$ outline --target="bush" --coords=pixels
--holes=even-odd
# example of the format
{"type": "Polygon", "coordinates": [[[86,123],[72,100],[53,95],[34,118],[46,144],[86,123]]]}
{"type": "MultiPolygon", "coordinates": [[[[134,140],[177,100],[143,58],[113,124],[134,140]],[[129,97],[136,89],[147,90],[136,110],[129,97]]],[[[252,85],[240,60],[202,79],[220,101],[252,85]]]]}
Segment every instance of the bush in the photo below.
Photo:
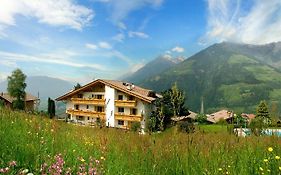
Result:
{"type": "Polygon", "coordinates": [[[131,126],[131,130],[135,132],[140,131],[141,126],[140,123],[141,122],[133,122],[131,126]]]}
{"type": "Polygon", "coordinates": [[[198,114],[196,117],[196,121],[200,124],[204,124],[208,123],[207,118],[208,117],[204,114],[198,114]]]}
{"type": "Polygon", "coordinates": [[[253,133],[257,136],[260,136],[262,132],[263,128],[265,128],[266,125],[265,124],[263,120],[258,118],[254,118],[249,125],[249,127],[252,133],[253,133]]]}
{"type": "Polygon", "coordinates": [[[185,122],[180,122],[178,126],[178,130],[181,132],[189,133],[193,133],[195,131],[195,127],[194,124],[187,121],[183,121],[185,122]]]}

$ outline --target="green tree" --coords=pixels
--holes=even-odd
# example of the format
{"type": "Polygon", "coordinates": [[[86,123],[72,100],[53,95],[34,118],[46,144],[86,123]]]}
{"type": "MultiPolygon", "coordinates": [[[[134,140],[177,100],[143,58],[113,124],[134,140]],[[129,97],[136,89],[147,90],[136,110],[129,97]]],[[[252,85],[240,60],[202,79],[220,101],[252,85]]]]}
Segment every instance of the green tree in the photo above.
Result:
{"type": "Polygon", "coordinates": [[[172,106],[173,114],[175,116],[180,116],[187,115],[189,114],[188,110],[184,105],[185,100],[185,96],[183,92],[184,91],[179,90],[177,86],[177,83],[175,83],[172,87],[170,93],[170,98],[172,106]]]}
{"type": "Polygon", "coordinates": [[[256,118],[261,121],[265,124],[267,125],[269,124],[271,120],[270,121],[270,117],[267,105],[265,101],[261,101],[257,108],[257,111],[256,118]]]}
{"type": "Polygon", "coordinates": [[[149,131],[153,132],[159,130],[163,131],[171,122],[171,117],[176,116],[184,116],[189,115],[189,110],[185,107],[184,103],[185,99],[183,92],[179,90],[175,84],[172,88],[165,91],[161,92],[162,97],[155,100],[154,104],[156,108],[155,111],[152,112],[150,117],[147,122],[147,126],[149,131]]]}
{"type": "Polygon", "coordinates": [[[81,86],[78,82],[74,87],[74,90],[76,90],[80,88],[81,88],[81,86]]]}
{"type": "Polygon", "coordinates": [[[13,71],[11,76],[8,76],[8,85],[7,90],[11,97],[14,97],[15,99],[13,102],[13,107],[14,109],[18,109],[23,110],[25,107],[25,98],[26,92],[25,94],[26,82],[25,84],[26,75],[19,69],[17,69],[13,71]]]}
{"type": "Polygon", "coordinates": [[[207,116],[204,114],[198,114],[196,117],[196,121],[200,124],[206,124],[207,122],[207,116]]]}

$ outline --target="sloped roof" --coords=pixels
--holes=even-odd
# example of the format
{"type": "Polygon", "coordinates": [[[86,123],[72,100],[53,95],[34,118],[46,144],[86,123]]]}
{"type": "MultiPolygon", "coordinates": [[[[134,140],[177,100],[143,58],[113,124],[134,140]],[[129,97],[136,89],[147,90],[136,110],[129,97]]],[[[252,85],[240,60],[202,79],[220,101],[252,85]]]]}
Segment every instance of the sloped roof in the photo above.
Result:
{"type": "Polygon", "coordinates": [[[222,119],[226,120],[233,117],[233,112],[223,109],[223,110],[213,113],[209,115],[207,115],[207,121],[214,123],[216,123],[220,120],[222,119]]]}
{"type": "MultiPolygon", "coordinates": [[[[9,93],[2,93],[4,92],[0,93],[0,97],[4,99],[10,103],[12,103],[15,99],[15,98],[10,96],[9,93]]],[[[25,101],[34,101],[38,100],[38,98],[28,93],[26,93],[25,101]]]]}
{"type": "Polygon", "coordinates": [[[196,119],[196,117],[198,114],[189,110],[189,113],[191,113],[187,116],[174,117],[170,119],[177,122],[183,120],[187,118],[190,118],[194,120],[196,119]]]}
{"type": "Polygon", "coordinates": [[[250,120],[254,119],[255,118],[255,114],[250,114],[242,113],[241,116],[250,120]]]}
{"type": "Polygon", "coordinates": [[[151,90],[142,88],[138,86],[128,83],[120,81],[114,80],[108,80],[98,79],[94,81],[87,84],[76,90],[74,90],[65,94],[61,96],[56,99],[58,101],[64,100],[84,90],[97,84],[97,83],[101,83],[128,94],[134,96],[143,100],[150,103],[156,99],[159,95],[155,93],[151,90]]]}

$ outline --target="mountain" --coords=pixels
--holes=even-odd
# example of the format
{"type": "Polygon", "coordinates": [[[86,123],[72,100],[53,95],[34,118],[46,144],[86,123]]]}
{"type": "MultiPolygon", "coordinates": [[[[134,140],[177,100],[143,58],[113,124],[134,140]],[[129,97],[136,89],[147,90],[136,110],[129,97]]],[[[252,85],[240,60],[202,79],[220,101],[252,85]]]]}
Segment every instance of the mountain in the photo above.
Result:
{"type": "Polygon", "coordinates": [[[162,55],[164,56],[160,56],[148,63],[137,71],[133,73],[122,78],[121,79],[134,83],[139,83],[146,79],[147,78],[158,74],[174,66],[185,59],[184,57],[180,57],[172,58],[171,56],[167,55],[162,55]]]}
{"type": "MultiPolygon", "coordinates": [[[[73,83],[63,80],[55,78],[53,78],[45,76],[28,76],[26,79],[27,88],[26,86],[26,92],[30,93],[35,96],[39,96],[38,95],[39,92],[40,102],[40,109],[45,110],[47,107],[47,98],[49,97],[54,99],[63,94],[73,89],[73,83]]],[[[0,83],[0,92],[6,92],[7,90],[7,81],[5,81],[0,83]]]]}
{"type": "Polygon", "coordinates": [[[201,51],[187,59],[180,64],[174,66],[159,74],[151,76],[137,84],[145,87],[156,90],[160,92],[169,88],[176,82],[179,88],[185,91],[187,97],[186,102],[189,108],[194,111],[200,111],[200,107],[202,96],[204,100],[205,111],[211,112],[224,107],[232,109],[238,112],[254,112],[256,107],[260,100],[266,100],[271,103],[273,102],[280,106],[281,102],[281,43],[273,43],[265,45],[248,45],[224,42],[219,44],[215,44],[201,51]]]}

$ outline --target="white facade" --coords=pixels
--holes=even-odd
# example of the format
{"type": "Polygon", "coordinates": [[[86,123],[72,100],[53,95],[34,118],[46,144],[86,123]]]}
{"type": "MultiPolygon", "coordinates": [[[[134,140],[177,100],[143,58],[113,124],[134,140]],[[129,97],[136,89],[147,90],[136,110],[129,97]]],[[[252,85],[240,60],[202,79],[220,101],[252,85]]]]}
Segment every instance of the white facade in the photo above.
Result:
{"type": "Polygon", "coordinates": [[[150,114],[153,109],[153,105],[152,104],[141,99],[118,90],[114,88],[107,85],[103,85],[102,91],[96,92],[94,88],[92,88],[92,91],[88,89],[78,93],[72,96],[67,98],[66,103],[66,111],[69,115],[69,119],[73,121],[78,123],[95,125],[99,122],[106,126],[127,129],[131,128],[132,124],[135,122],[139,122],[142,130],[145,128],[146,119],[150,114]],[[102,99],[97,99],[97,95],[101,95],[102,99]],[[92,102],[96,100],[100,102],[92,102]]]}
{"type": "Polygon", "coordinates": [[[114,119],[114,115],[115,107],[114,109],[115,95],[115,89],[112,88],[108,86],[105,86],[105,105],[106,111],[105,109],[106,113],[106,126],[112,127],[116,126],[114,125],[115,121],[114,119]]]}

